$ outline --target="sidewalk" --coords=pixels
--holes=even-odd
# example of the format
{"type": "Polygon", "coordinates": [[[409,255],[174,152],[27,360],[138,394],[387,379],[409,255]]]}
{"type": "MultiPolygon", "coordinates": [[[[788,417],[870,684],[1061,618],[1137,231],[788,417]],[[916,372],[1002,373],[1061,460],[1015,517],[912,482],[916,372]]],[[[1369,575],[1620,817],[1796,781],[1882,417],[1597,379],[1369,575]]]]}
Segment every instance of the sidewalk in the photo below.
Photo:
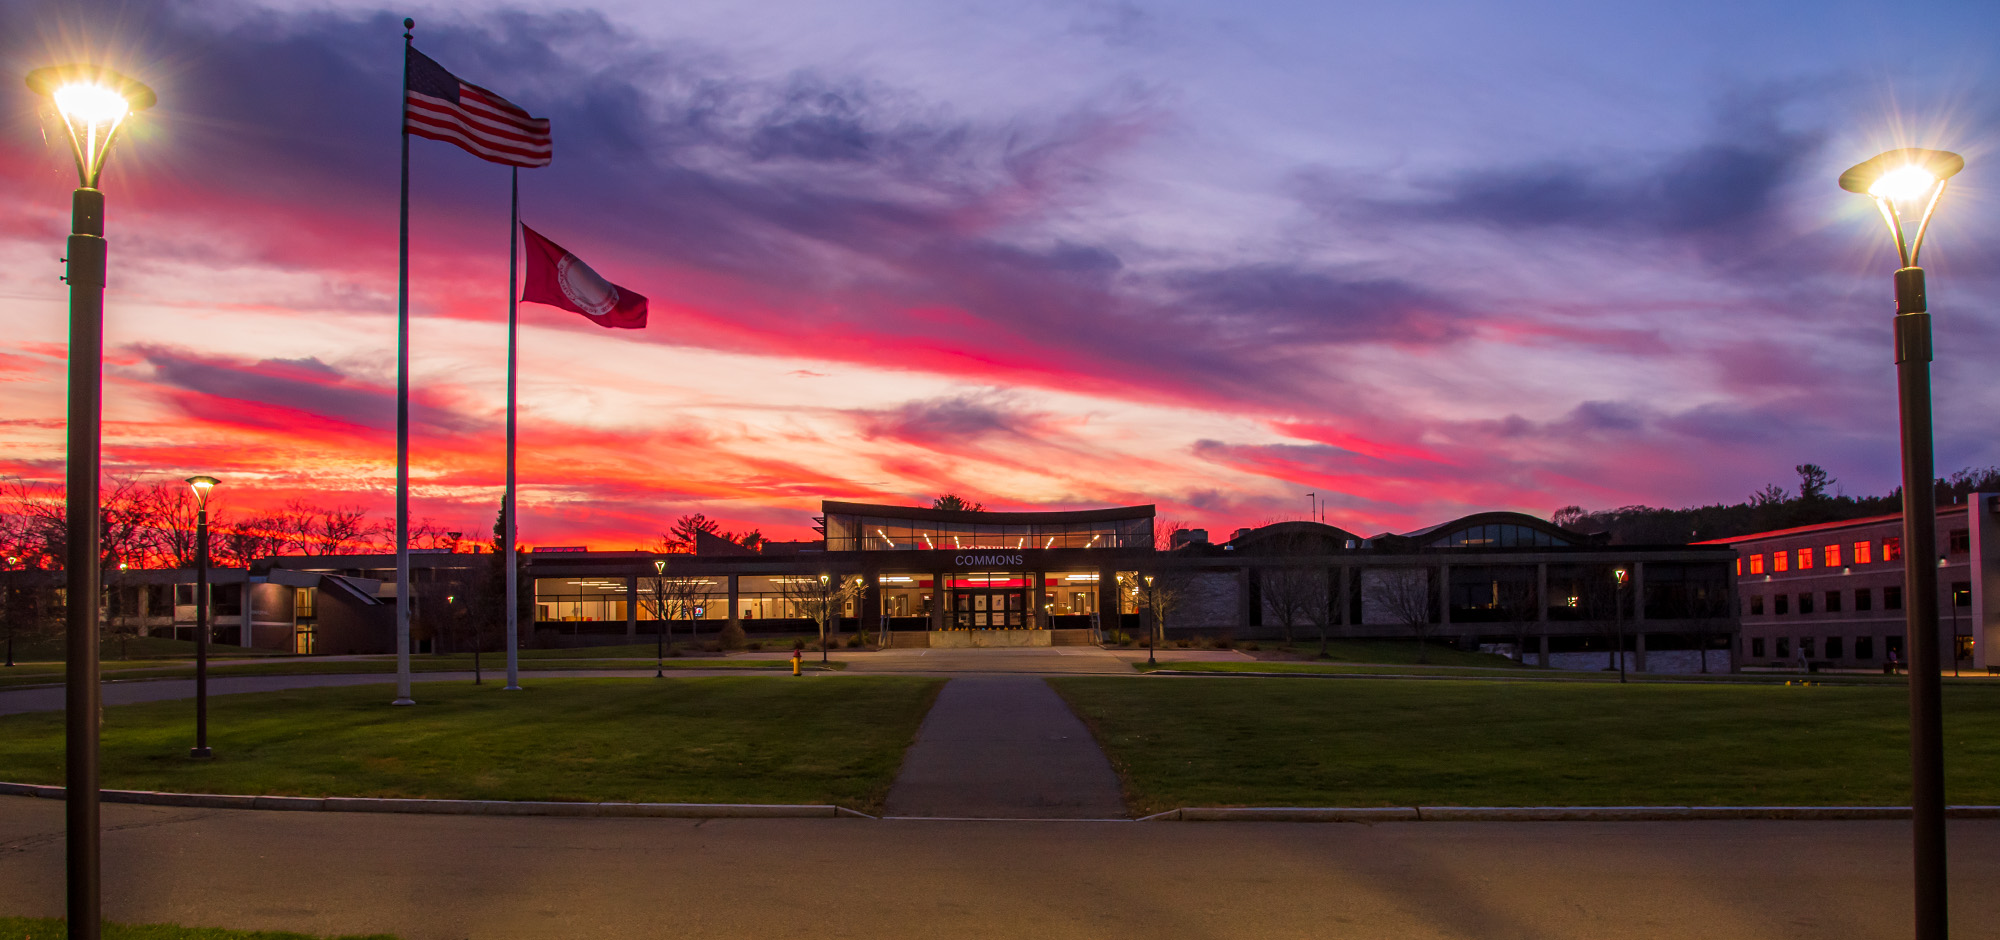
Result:
{"type": "Polygon", "coordinates": [[[1127,816],[1116,774],[1084,726],[1040,677],[1025,677],[956,678],[947,684],[920,729],[885,803],[885,816],[996,819],[1113,819],[1127,816]]]}

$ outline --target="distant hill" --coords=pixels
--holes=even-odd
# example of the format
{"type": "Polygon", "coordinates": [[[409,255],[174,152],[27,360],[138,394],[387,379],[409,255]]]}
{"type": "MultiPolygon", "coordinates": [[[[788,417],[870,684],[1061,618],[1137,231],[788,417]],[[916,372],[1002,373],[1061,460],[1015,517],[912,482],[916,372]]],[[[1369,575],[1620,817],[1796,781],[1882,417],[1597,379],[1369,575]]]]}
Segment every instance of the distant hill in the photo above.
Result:
{"type": "MultiPolygon", "coordinates": [[[[1671,509],[1637,505],[1594,511],[1571,505],[1557,511],[1551,520],[1566,528],[1589,533],[1608,532],[1612,544],[1677,544],[1741,536],[1758,532],[1897,513],[1902,509],[1901,487],[1883,496],[1828,495],[1827,491],[1836,482],[1815,464],[1797,466],[1801,488],[1795,494],[1773,483],[1740,503],[1671,509]]],[[[2000,467],[1967,468],[1935,483],[1936,504],[1947,505],[1963,500],[1969,492],[2000,492],[2000,467]]]]}

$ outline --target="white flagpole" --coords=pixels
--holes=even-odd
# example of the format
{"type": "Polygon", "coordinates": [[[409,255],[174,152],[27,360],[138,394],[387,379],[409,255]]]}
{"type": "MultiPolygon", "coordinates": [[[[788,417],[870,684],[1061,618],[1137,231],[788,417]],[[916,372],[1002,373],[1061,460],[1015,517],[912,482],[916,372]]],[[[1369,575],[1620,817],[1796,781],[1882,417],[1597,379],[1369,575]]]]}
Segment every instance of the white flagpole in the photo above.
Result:
{"type": "Polygon", "coordinates": [[[406,48],[401,130],[402,162],[401,180],[398,321],[396,550],[397,570],[396,617],[397,696],[392,705],[415,705],[411,694],[410,651],[410,566],[408,552],[409,481],[408,476],[409,414],[409,135],[407,118],[409,78],[409,54],[414,24],[406,18],[406,48]]]}
{"type": "Polygon", "coordinates": [[[519,252],[518,171],[517,167],[512,169],[512,207],[509,244],[508,326],[505,493],[503,499],[503,529],[508,557],[505,561],[505,614],[507,654],[507,690],[521,690],[518,681],[518,527],[516,519],[516,482],[517,290],[517,260],[519,252]]]}

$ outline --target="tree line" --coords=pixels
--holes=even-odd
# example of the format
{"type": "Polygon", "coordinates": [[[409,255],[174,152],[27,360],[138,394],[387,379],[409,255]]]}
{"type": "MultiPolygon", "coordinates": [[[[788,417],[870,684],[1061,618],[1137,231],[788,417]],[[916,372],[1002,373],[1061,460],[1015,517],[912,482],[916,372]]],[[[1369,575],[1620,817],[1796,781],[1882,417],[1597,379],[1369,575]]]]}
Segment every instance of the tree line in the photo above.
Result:
{"type": "MultiPolygon", "coordinates": [[[[1554,512],[1553,523],[1576,531],[1609,534],[1612,545],[1679,544],[1735,537],[1760,532],[1902,512],[1902,487],[1882,496],[1849,496],[1839,491],[1838,482],[1821,466],[1809,463],[1794,468],[1800,479],[1795,492],[1773,483],[1751,494],[1743,502],[1674,509],[1635,505],[1603,510],[1587,510],[1572,504],[1554,512]]],[[[1963,500],[1969,493],[2000,491],[2000,467],[1966,468],[1934,482],[1935,504],[1947,505],[1963,500]]]]}
{"type": "MultiPolygon", "coordinates": [[[[209,513],[211,564],[218,567],[246,567],[253,559],[278,555],[338,555],[394,552],[394,520],[374,520],[359,506],[321,504],[293,497],[275,510],[238,513],[211,497],[209,513]]],[[[197,507],[184,483],[113,478],[102,487],[100,499],[100,564],[109,569],[123,563],[136,568],[190,568],[196,561],[197,507]]],[[[62,568],[67,551],[67,509],[62,486],[10,478],[0,482],[0,549],[11,568],[55,570],[62,568]]],[[[414,548],[450,548],[457,544],[460,535],[427,518],[412,524],[410,544],[414,548]]]]}

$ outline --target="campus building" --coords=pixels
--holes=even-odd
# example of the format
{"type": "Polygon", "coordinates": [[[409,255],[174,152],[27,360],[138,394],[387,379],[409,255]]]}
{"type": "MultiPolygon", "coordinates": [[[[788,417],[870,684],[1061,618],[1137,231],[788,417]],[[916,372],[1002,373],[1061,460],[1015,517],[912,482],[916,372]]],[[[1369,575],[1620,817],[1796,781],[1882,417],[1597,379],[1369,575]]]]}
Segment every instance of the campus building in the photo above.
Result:
{"type": "MultiPolygon", "coordinates": [[[[1878,668],[1890,661],[1907,664],[1903,529],[1901,513],[1752,534],[1708,543],[1733,547],[1742,629],[1736,652],[1744,665],[1798,668],[1801,663],[1828,668],[1878,668]]],[[[2000,494],[1974,493],[1963,503],[1937,507],[1937,543],[1923,555],[1938,566],[1938,596],[1942,662],[1947,670],[2000,667],[1993,651],[2000,640],[2000,494]]]]}
{"type": "MultiPolygon", "coordinates": [[[[1152,505],[1046,513],[958,511],[827,501],[815,521],[824,540],[766,545],[756,552],[718,538],[698,538],[692,555],[540,547],[525,562],[522,642],[542,646],[592,645],[647,639],[669,619],[677,632],[712,635],[732,623],[751,633],[809,632],[822,611],[844,632],[861,631],[897,646],[1057,646],[1147,635],[1157,613],[1167,637],[1228,636],[1237,640],[1316,637],[1411,638],[1506,650],[1545,664],[1551,655],[1624,649],[1629,667],[1646,670],[1648,653],[1701,651],[1712,669],[1727,669],[1738,642],[1731,546],[1619,546],[1518,513],[1479,513],[1409,532],[1366,535],[1302,520],[1240,530],[1227,542],[1212,543],[1204,530],[1158,531],[1152,505]]],[[[251,600],[254,645],[313,653],[386,652],[392,648],[395,587],[393,555],[268,558],[247,572],[217,573],[251,600]]],[[[420,552],[411,555],[417,648],[453,649],[447,627],[497,566],[491,555],[420,552]]]]}

